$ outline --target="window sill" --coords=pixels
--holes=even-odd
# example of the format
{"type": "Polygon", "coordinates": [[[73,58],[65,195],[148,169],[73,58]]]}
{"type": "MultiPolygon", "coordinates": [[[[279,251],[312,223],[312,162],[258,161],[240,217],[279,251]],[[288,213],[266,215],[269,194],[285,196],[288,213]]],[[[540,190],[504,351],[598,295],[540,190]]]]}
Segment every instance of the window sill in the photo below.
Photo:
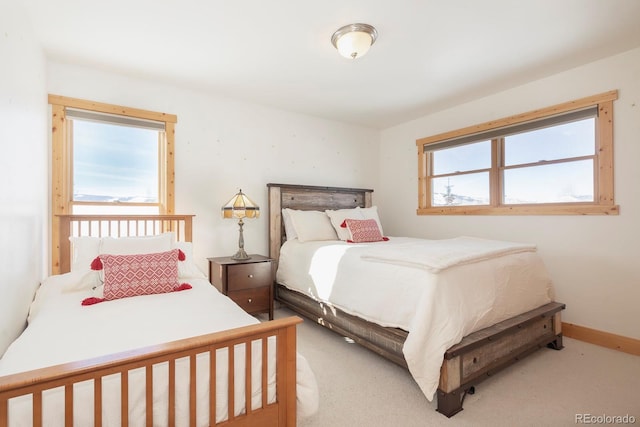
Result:
{"type": "Polygon", "coordinates": [[[495,207],[491,206],[460,206],[440,207],[420,208],[416,210],[417,215],[619,215],[619,205],[604,205],[586,204],[564,205],[528,205],[506,206],[495,207]]]}

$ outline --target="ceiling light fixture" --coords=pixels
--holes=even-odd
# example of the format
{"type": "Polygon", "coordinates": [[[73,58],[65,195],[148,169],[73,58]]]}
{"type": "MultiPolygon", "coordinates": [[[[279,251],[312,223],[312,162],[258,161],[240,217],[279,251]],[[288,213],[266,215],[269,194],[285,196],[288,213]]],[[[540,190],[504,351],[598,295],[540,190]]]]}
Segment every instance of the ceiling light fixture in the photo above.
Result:
{"type": "Polygon", "coordinates": [[[331,37],[331,41],[341,55],[347,58],[355,59],[365,55],[371,46],[377,40],[377,30],[371,25],[360,23],[356,23],[344,26],[337,30],[331,37]]]}

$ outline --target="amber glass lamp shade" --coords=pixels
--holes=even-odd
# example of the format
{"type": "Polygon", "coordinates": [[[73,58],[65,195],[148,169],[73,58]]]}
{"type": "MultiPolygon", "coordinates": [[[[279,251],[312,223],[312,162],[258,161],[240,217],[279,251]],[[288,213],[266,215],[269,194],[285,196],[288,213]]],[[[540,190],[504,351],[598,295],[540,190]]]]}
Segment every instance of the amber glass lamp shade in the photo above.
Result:
{"type": "Polygon", "coordinates": [[[239,249],[231,258],[235,260],[244,260],[252,258],[244,251],[243,228],[243,218],[258,218],[260,214],[259,207],[240,190],[222,207],[221,211],[222,217],[226,219],[238,219],[239,229],[239,249]]]}

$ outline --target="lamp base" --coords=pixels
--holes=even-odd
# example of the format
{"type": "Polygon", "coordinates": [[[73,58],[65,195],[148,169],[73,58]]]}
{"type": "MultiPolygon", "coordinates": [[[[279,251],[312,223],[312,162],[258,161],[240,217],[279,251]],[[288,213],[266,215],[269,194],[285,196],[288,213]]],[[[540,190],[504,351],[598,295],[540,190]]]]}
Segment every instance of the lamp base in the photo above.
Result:
{"type": "Polygon", "coordinates": [[[232,257],[231,255],[231,259],[236,260],[246,260],[251,259],[251,256],[248,255],[243,248],[240,248],[232,257]]]}

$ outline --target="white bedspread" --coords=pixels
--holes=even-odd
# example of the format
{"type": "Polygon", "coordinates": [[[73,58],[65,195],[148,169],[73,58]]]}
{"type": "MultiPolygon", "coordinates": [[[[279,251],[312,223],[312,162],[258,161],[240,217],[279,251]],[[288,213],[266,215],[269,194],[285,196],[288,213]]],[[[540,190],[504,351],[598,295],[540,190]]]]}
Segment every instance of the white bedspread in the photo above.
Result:
{"type": "Polygon", "coordinates": [[[384,262],[412,267],[424,268],[435,273],[454,266],[477,262],[514,253],[536,251],[536,245],[520,243],[482,239],[464,236],[450,239],[413,241],[392,246],[394,250],[389,250],[389,246],[379,245],[372,247],[361,256],[364,260],[384,262]]]}
{"type": "MultiPolygon", "coordinates": [[[[193,289],[173,293],[126,298],[83,307],[81,302],[89,292],[62,292],[61,287],[70,279],[69,275],[52,276],[42,284],[31,307],[28,328],[8,349],[0,361],[0,376],[139,348],[185,338],[257,323],[257,319],[247,314],[228,298],[217,291],[208,281],[200,279],[188,279],[193,289]]],[[[318,395],[315,377],[305,359],[299,355],[297,359],[298,397],[298,413],[306,415],[316,411],[318,395]]],[[[178,425],[188,425],[188,359],[181,359],[176,362],[177,388],[176,410],[178,425]]],[[[144,425],[144,371],[132,371],[130,378],[130,391],[131,425],[144,425]]],[[[106,377],[103,383],[105,400],[103,421],[105,426],[119,426],[119,377],[106,377]]],[[[76,387],[74,406],[77,426],[92,425],[93,409],[92,384],[84,383],[76,387]]],[[[166,373],[166,366],[155,366],[154,371],[154,418],[158,425],[166,425],[166,373]]],[[[217,350],[218,385],[222,381],[223,388],[218,391],[216,417],[218,421],[226,419],[228,414],[226,395],[226,350],[217,350]]],[[[10,401],[11,426],[31,425],[30,396],[10,401]]],[[[63,390],[57,389],[44,395],[44,410],[47,425],[56,426],[52,414],[63,414],[62,398],[63,390]]],[[[235,415],[244,412],[244,365],[236,362],[235,415]]],[[[252,380],[252,408],[261,406],[261,387],[259,375],[255,374],[252,380]]],[[[269,363],[268,401],[275,400],[275,364],[269,363]]],[[[256,341],[252,349],[253,373],[260,372],[261,358],[261,345],[256,341]]],[[[202,354],[196,357],[198,374],[208,379],[208,355],[202,354]]],[[[197,391],[199,401],[208,402],[208,381],[199,381],[197,391]]],[[[197,413],[198,426],[208,425],[208,409],[197,413]]],[[[235,361],[244,360],[244,346],[236,346],[235,361]]],[[[269,353],[275,352],[275,342],[269,342],[269,353]]],[[[208,404],[197,404],[207,409],[208,404]]]]}
{"type": "MultiPolygon", "coordinates": [[[[431,401],[438,386],[440,369],[445,351],[468,334],[552,301],[552,285],[541,259],[532,245],[515,245],[486,241],[490,255],[480,250],[482,239],[470,239],[476,255],[471,256],[458,248],[454,253],[437,252],[438,241],[392,236],[388,242],[351,244],[340,241],[306,242],[288,241],[282,246],[276,280],[287,287],[332,305],[346,312],[383,326],[402,328],[409,332],[403,350],[410,372],[427,398],[431,401]],[[436,266],[424,267],[422,259],[416,254],[434,253],[431,261],[436,266]],[[429,249],[419,249],[422,244],[429,249]]],[[[450,240],[442,246],[451,246],[450,240]]]]}

